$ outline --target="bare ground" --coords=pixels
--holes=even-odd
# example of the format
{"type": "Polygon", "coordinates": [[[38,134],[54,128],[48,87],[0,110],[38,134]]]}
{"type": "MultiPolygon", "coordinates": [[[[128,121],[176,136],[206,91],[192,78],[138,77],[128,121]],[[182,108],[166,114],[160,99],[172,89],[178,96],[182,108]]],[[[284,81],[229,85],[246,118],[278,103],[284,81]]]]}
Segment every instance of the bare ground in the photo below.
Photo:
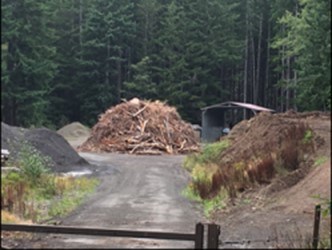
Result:
{"type": "MultiPolygon", "coordinates": [[[[71,226],[151,231],[160,231],[186,233],[193,233],[195,229],[195,224],[199,222],[206,222],[202,215],[200,206],[190,202],[182,196],[181,192],[189,180],[189,176],[180,166],[184,156],[140,156],[113,154],[80,153],[80,155],[96,166],[95,175],[100,177],[102,182],[96,193],[89,198],[85,203],[73,213],[62,220],[62,225],[71,226]]],[[[193,248],[193,242],[186,242],[159,240],[146,240],[127,238],[117,238],[74,236],[62,236],[50,235],[46,237],[40,233],[40,240],[19,246],[21,247],[36,248],[180,248],[193,248]]]]}

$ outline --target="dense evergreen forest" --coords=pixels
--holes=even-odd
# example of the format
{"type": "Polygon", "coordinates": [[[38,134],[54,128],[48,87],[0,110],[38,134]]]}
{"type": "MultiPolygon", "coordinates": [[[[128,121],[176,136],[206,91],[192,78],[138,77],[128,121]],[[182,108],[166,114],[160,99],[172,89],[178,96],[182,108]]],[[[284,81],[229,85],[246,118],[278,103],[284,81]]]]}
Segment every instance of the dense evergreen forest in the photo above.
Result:
{"type": "Polygon", "coordinates": [[[112,106],[136,96],[143,99],[164,100],[169,104],[176,106],[183,119],[195,123],[200,123],[200,108],[225,101],[237,101],[253,103],[275,109],[280,112],[290,109],[299,111],[331,110],[331,0],[126,0],[2,0],[1,13],[2,17],[1,28],[1,101],[2,121],[12,125],[25,126],[44,126],[58,128],[72,121],[79,121],[88,125],[95,124],[99,115],[112,106]]]}

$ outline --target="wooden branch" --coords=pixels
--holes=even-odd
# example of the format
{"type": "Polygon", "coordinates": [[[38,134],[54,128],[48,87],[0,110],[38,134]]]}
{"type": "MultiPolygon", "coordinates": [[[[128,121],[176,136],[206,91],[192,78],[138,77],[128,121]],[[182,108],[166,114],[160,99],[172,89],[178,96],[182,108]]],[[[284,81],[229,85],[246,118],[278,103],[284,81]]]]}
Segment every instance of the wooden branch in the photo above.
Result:
{"type": "Polygon", "coordinates": [[[148,119],[144,121],[142,126],[141,127],[141,134],[144,134],[145,129],[147,124],[149,120],[150,119],[148,119]]]}
{"type": "Polygon", "coordinates": [[[148,105],[145,105],[144,107],[139,110],[134,114],[132,114],[132,117],[136,117],[138,115],[146,109],[148,105]]]}

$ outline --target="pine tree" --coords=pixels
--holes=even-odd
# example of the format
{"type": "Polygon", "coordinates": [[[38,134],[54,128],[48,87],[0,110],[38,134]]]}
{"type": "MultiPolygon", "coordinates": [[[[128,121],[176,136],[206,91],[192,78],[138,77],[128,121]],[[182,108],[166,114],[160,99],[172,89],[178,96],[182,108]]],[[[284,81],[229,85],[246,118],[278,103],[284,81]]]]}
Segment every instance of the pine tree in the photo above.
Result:
{"type": "Polygon", "coordinates": [[[290,85],[296,89],[297,96],[297,100],[300,110],[311,110],[315,109],[326,110],[330,110],[331,106],[330,99],[331,91],[331,87],[330,83],[331,79],[331,48],[330,43],[331,39],[330,35],[331,29],[331,5],[330,1],[323,1],[301,0],[297,12],[286,11],[279,20],[285,31],[275,39],[274,47],[282,50],[285,58],[293,58],[295,62],[293,64],[298,74],[296,75],[296,85],[290,85]]]}
{"type": "Polygon", "coordinates": [[[149,57],[144,57],[141,61],[134,65],[132,65],[133,71],[133,78],[132,82],[124,82],[124,96],[128,99],[130,99],[134,97],[137,97],[141,99],[158,99],[157,92],[157,88],[156,83],[153,82],[152,78],[151,61],[149,57]]]}
{"type": "Polygon", "coordinates": [[[129,1],[109,1],[96,0],[88,2],[89,4],[85,11],[83,23],[82,40],[82,47],[80,56],[77,61],[79,69],[77,73],[77,81],[80,85],[78,96],[81,105],[80,107],[81,119],[85,121],[89,124],[94,124],[98,115],[112,105],[119,103],[121,98],[123,80],[126,74],[123,69],[128,59],[128,53],[134,34],[135,26],[132,19],[133,17],[132,10],[133,4],[129,1]]]}
{"type": "Polygon", "coordinates": [[[184,56],[185,52],[185,30],[184,30],[186,23],[184,17],[185,12],[182,6],[177,1],[172,1],[172,2],[164,6],[162,14],[158,34],[157,32],[157,37],[154,41],[156,50],[151,56],[152,61],[154,62],[153,71],[154,78],[158,85],[158,95],[160,99],[167,100],[169,104],[176,106],[181,114],[184,115],[185,106],[190,95],[186,85],[189,81],[187,70],[187,63],[184,56]]]}
{"type": "MultiPolygon", "coordinates": [[[[79,62],[81,55],[81,50],[80,37],[82,37],[82,30],[80,30],[80,19],[79,21],[80,12],[84,12],[87,6],[80,6],[81,1],[63,0],[54,2],[52,0],[54,14],[56,17],[55,27],[57,38],[55,42],[56,50],[57,51],[55,61],[58,65],[57,72],[52,82],[52,91],[50,94],[50,119],[55,126],[59,128],[65,125],[71,121],[81,121],[80,106],[81,105],[78,94],[81,90],[77,77],[77,73],[79,70],[79,62]]],[[[83,23],[84,18],[81,22],[83,23]]]]}
{"type": "Polygon", "coordinates": [[[52,87],[50,84],[54,76],[57,65],[54,61],[54,57],[56,52],[54,44],[55,36],[53,24],[53,16],[48,1],[22,0],[2,1],[2,14],[3,14],[1,35],[3,47],[5,51],[5,58],[1,58],[5,61],[5,66],[2,70],[2,109],[4,122],[14,125],[29,126],[33,125],[37,126],[44,125],[48,123],[47,115],[49,102],[48,97],[52,87]]]}

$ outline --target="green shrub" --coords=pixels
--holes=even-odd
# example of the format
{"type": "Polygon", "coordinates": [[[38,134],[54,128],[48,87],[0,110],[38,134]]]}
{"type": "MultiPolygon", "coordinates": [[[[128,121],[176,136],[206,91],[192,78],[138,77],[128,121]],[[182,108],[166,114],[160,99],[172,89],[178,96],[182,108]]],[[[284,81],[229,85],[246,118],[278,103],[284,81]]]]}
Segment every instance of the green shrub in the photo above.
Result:
{"type": "Polygon", "coordinates": [[[309,129],[305,131],[304,136],[302,140],[303,143],[306,144],[312,141],[313,137],[313,133],[312,130],[309,129]]]}
{"type": "Polygon", "coordinates": [[[10,183],[16,183],[22,181],[23,181],[23,177],[19,172],[11,171],[8,174],[0,176],[2,177],[1,179],[3,184],[10,183]]]}
{"type": "Polygon", "coordinates": [[[50,172],[50,168],[49,167],[51,164],[51,160],[47,157],[42,155],[35,149],[27,144],[24,144],[19,154],[19,157],[18,164],[21,170],[20,174],[21,173],[27,181],[33,185],[37,185],[42,176],[50,172]]]}
{"type": "Polygon", "coordinates": [[[218,142],[215,143],[207,144],[203,147],[203,151],[198,159],[201,163],[216,162],[219,160],[219,157],[222,151],[226,149],[229,145],[229,142],[226,140],[218,142]]]}
{"type": "Polygon", "coordinates": [[[187,156],[184,161],[183,166],[186,169],[190,172],[192,177],[191,188],[194,192],[202,198],[206,198],[209,192],[213,191],[213,179],[212,181],[214,175],[219,169],[218,165],[220,154],[229,146],[229,142],[227,140],[223,140],[215,143],[205,144],[203,148],[201,153],[198,153],[187,156]]]}

